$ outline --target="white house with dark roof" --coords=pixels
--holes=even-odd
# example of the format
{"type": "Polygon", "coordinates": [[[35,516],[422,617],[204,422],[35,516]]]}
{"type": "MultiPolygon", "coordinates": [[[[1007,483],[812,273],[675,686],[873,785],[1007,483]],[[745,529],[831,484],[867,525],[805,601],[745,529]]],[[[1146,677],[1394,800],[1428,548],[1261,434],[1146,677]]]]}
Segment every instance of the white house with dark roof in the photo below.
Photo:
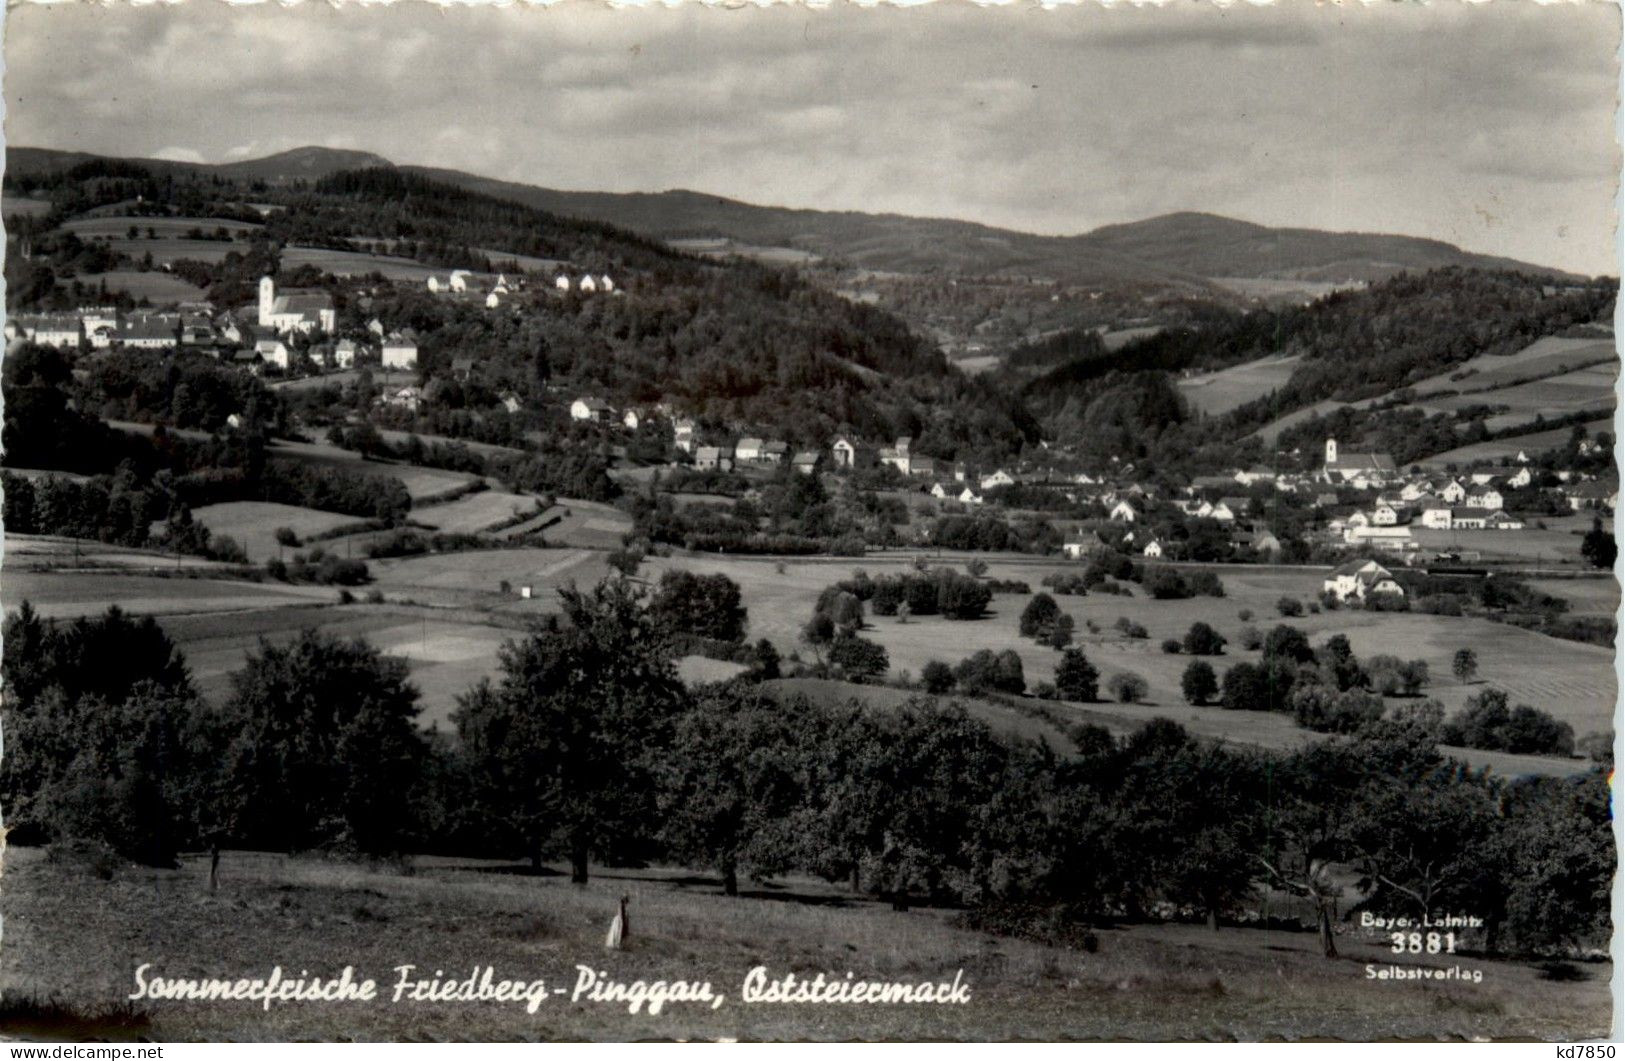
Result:
{"type": "Polygon", "coordinates": [[[601,399],[590,397],[579,397],[571,404],[570,413],[573,420],[608,423],[614,420],[614,408],[601,399]]]}
{"type": "Polygon", "coordinates": [[[395,332],[388,336],[381,345],[381,364],[386,370],[390,368],[408,370],[416,368],[418,360],[418,346],[414,335],[409,332],[395,332]]]}

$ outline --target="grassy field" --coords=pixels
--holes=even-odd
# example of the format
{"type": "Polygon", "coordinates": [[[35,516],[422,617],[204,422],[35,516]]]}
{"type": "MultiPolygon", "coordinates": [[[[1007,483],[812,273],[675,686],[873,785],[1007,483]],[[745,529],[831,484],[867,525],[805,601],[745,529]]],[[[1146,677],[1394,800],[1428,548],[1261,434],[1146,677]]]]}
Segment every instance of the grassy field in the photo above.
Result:
{"type": "Polygon", "coordinates": [[[358,453],[322,443],[295,442],[279,440],[269,446],[269,455],[274,458],[295,459],[372,475],[386,475],[400,479],[414,501],[442,494],[472,482],[479,477],[466,473],[449,471],[388,461],[364,460],[358,453]]]}
{"type": "Polygon", "coordinates": [[[1506,407],[1506,411],[1488,418],[1485,425],[1492,431],[1531,420],[1538,414],[1549,418],[1587,410],[1603,409],[1612,405],[1619,376],[1618,362],[1612,361],[1606,364],[1575,369],[1546,377],[1491,390],[1427,399],[1423,405],[1433,409],[1451,411],[1482,404],[1506,407]]]}
{"type": "MultiPolygon", "coordinates": [[[[1367,977],[1367,967],[1390,964],[1384,938],[1342,923],[1338,960],[1319,956],[1312,932],[1151,924],[1101,928],[1096,953],[997,937],[957,926],[952,912],[924,909],[901,913],[817,881],[794,879],[724,897],[711,875],[678,870],[600,870],[579,887],[554,871],[535,876],[501,864],[421,858],[410,875],[280,856],[226,852],[219,893],[208,894],[206,860],[187,859],[178,870],[121,869],[108,881],[29,849],[12,848],[6,864],[7,944],[0,956],[0,984],[8,1000],[49,998],[80,1012],[112,1011],[133,991],[135,967],[152,962],[151,976],[262,977],[278,964],[290,975],[333,976],[347,964],[379,985],[377,1002],[336,1004],[145,1001],[135,1006],[133,1033],[157,1040],[850,1039],[1470,1039],[1519,1038],[1573,1040],[1607,1035],[1611,1015],[1610,964],[1585,964],[1579,982],[1553,982],[1527,964],[1462,956],[1452,960],[1399,959],[1399,963],[1482,970],[1482,981],[1384,981],[1367,977]],[[532,1014],[515,1004],[390,1001],[401,964],[461,981],[476,966],[494,966],[497,979],[545,980],[548,990],[574,986],[578,962],[619,981],[709,981],[722,1004],[669,1003],[658,1015],[629,1013],[627,1006],[551,996],[532,1014]],[[745,1005],[739,987],[757,965],[773,972],[913,982],[961,979],[972,991],[965,1006],[745,1005]],[[628,895],[632,933],[624,951],[606,952],[602,937],[621,895],[628,895]]],[[[72,1038],[85,1032],[59,1026],[33,1032],[40,1038],[72,1038]]]]}
{"type": "Polygon", "coordinates": [[[27,599],[42,616],[64,618],[102,613],[113,604],[130,613],[158,615],[249,611],[280,608],[337,597],[331,588],[234,581],[196,577],[169,577],[98,569],[82,571],[56,571],[44,572],[8,570],[0,581],[0,601],[9,612],[27,599]]]}
{"type": "MultiPolygon", "coordinates": [[[[1112,675],[1125,670],[1143,675],[1150,688],[1145,707],[1129,709],[1130,717],[1168,714],[1184,723],[1195,717],[1207,734],[1278,747],[1302,734],[1281,716],[1265,715],[1250,721],[1219,709],[1193,709],[1184,702],[1178,683],[1190,658],[1161,652],[1161,640],[1182,636],[1193,621],[1206,621],[1232,642],[1225,657],[1211,661],[1219,672],[1238,660],[1257,661],[1260,653],[1241,650],[1239,632],[1248,624],[1266,631],[1279,621],[1274,604],[1284,595],[1307,601],[1319,593],[1325,572],[1306,569],[1236,567],[1221,571],[1228,596],[1177,601],[1102,595],[1055,597],[1076,624],[1078,643],[1101,672],[1102,690],[1112,675]],[[1114,627],[1119,616],[1143,625],[1150,635],[1144,640],[1124,637],[1114,627]],[[1248,623],[1238,617],[1243,608],[1254,613],[1248,623]],[[1090,620],[1100,628],[1098,635],[1087,632],[1090,620]]],[[[1571,724],[1578,735],[1611,729],[1617,688],[1610,649],[1560,640],[1481,619],[1337,610],[1290,620],[1317,644],[1336,633],[1346,634],[1358,656],[1386,654],[1427,660],[1435,684],[1429,691],[1453,710],[1479,687],[1458,687],[1450,674],[1450,661],[1458,647],[1474,647],[1480,659],[1480,683],[1504,689],[1518,702],[1528,702],[1571,724]]],[[[740,583],[750,616],[749,638],[768,637],[784,653],[795,651],[812,658],[799,636],[820,591],[861,566],[873,575],[901,569],[900,561],[788,562],[782,575],[774,563],[733,558],[650,561],[645,569],[652,581],[663,568],[676,563],[702,573],[721,572],[740,583]]],[[[1051,680],[1060,654],[1019,636],[1019,616],[1029,597],[999,594],[994,597],[988,618],[969,622],[917,616],[903,624],[892,618],[872,618],[864,635],[887,648],[894,674],[917,675],[932,658],[953,664],[979,648],[1014,649],[1022,658],[1028,686],[1051,680]]],[[[993,562],[989,577],[1025,579],[1037,590],[1045,572],[1069,568],[993,562]]]]}
{"type": "Polygon", "coordinates": [[[1590,529],[1592,516],[1587,513],[1558,517],[1545,517],[1529,521],[1522,531],[1474,530],[1441,530],[1412,526],[1412,536],[1424,550],[1458,550],[1480,552],[1484,558],[1581,567],[1586,566],[1579,552],[1582,535],[1590,529]]]}
{"type": "Polygon", "coordinates": [[[1605,340],[1546,337],[1514,354],[1503,356],[1479,355],[1445,373],[1419,382],[1411,388],[1420,396],[1442,391],[1470,392],[1506,386],[1520,381],[1559,375],[1581,367],[1611,362],[1616,358],[1613,344],[1605,340]]]}
{"type": "Polygon", "coordinates": [[[281,527],[290,528],[300,539],[362,522],[359,517],[276,503],[244,501],[205,506],[194,510],[194,518],[208,528],[213,535],[228,535],[242,545],[250,560],[256,563],[295,551],[278,546],[274,532],[281,527]]]}
{"type": "MultiPolygon", "coordinates": [[[[1521,452],[1533,459],[1542,452],[1564,444],[1573,432],[1572,426],[1527,433],[1463,446],[1428,457],[1419,463],[1427,467],[1440,468],[1452,463],[1463,465],[1477,461],[1511,461],[1521,452]]],[[[1614,427],[1612,419],[1598,419],[1584,424],[1588,436],[1594,436],[1599,432],[1613,432],[1614,427]]]]}
{"type": "Polygon", "coordinates": [[[124,291],[138,301],[144,297],[156,305],[201,299],[206,296],[204,290],[164,271],[113,270],[99,274],[85,274],[78,278],[92,288],[104,283],[109,291],[124,291]]]}
{"type": "Polygon", "coordinates": [[[52,205],[49,200],[10,195],[0,196],[0,216],[9,217],[15,216],[30,217],[44,216],[50,212],[52,205]]]}
{"type": "Polygon", "coordinates": [[[412,509],[412,522],[424,524],[444,533],[478,533],[510,520],[517,514],[528,514],[536,510],[539,503],[534,496],[489,489],[466,495],[450,502],[412,509]]]}
{"type": "Polygon", "coordinates": [[[63,223],[59,228],[73,233],[82,239],[94,239],[107,238],[125,240],[132,225],[138,230],[138,238],[130,242],[141,244],[160,242],[166,239],[184,238],[193,228],[210,234],[220,227],[235,235],[260,230],[261,225],[241,221],[210,218],[130,217],[111,216],[72,219],[63,223]],[[145,238],[149,228],[158,239],[150,240],[145,238]]]}
{"type": "Polygon", "coordinates": [[[1532,588],[1567,601],[1570,607],[1570,614],[1578,616],[1614,616],[1619,610],[1621,595],[1619,584],[1611,576],[1596,578],[1548,579],[1530,579],[1527,584],[1532,588]]]}
{"type": "Polygon", "coordinates": [[[287,271],[303,265],[312,265],[324,272],[337,276],[362,276],[377,272],[389,280],[422,281],[433,275],[445,276],[450,270],[434,268],[409,259],[386,255],[308,247],[288,246],[281,253],[282,267],[287,271]]]}
{"type": "Polygon", "coordinates": [[[1177,380],[1178,389],[1189,404],[1205,416],[1220,415],[1262,396],[1284,384],[1296,368],[1300,358],[1272,356],[1210,373],[1177,380]]]}

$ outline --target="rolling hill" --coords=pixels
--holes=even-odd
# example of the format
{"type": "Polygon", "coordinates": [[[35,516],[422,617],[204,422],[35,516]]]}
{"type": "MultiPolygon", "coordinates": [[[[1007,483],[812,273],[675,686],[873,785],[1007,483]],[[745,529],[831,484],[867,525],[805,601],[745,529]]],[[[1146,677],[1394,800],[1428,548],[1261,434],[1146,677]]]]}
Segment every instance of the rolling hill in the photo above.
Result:
{"type": "MultiPolygon", "coordinates": [[[[1516,270],[1562,277],[1558,270],[1476,254],[1439,241],[1406,236],[1278,228],[1202,213],[1176,213],[1069,236],[1046,236],[951,219],[765,206],[690,190],[626,193],[567,191],[499,180],[449,169],[405,166],[400,168],[469,190],[557,214],[606,223],[658,239],[722,238],[753,247],[793,249],[863,269],[898,273],[1026,277],[1073,285],[1148,288],[1233,299],[1212,278],[1263,279],[1312,283],[1379,280],[1400,272],[1455,266],[1516,270]]],[[[130,159],[156,172],[200,172],[273,183],[317,179],[337,171],[392,164],[374,153],[305,146],[264,158],[211,166],[151,159],[130,159]]],[[[96,155],[14,146],[7,151],[8,177],[58,173],[96,155]]]]}

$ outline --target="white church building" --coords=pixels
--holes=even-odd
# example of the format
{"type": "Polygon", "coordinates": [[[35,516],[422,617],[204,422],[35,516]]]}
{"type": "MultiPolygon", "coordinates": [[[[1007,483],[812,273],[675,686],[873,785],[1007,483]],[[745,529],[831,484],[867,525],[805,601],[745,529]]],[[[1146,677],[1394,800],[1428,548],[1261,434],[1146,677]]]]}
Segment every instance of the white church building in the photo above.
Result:
{"type": "Polygon", "coordinates": [[[294,289],[278,294],[273,279],[266,275],[259,283],[258,324],[283,335],[296,332],[306,334],[317,331],[331,334],[336,328],[336,313],[331,295],[324,291],[305,289],[294,289]]]}

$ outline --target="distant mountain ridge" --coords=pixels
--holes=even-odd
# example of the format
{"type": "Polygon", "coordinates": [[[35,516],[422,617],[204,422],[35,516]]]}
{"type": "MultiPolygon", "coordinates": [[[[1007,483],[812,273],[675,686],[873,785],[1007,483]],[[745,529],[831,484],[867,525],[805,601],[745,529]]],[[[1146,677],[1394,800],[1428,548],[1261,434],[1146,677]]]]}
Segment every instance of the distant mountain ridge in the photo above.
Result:
{"type": "MultiPolygon", "coordinates": [[[[860,268],[886,272],[1025,277],[1075,284],[1211,292],[1215,278],[1326,282],[1381,280],[1396,273],[1456,266],[1508,270],[1568,278],[1561,270],[1466,251],[1439,240],[1375,233],[1339,233],[1299,228],[1277,228],[1205,213],[1183,212],[1103,227],[1075,236],[1044,236],[961,220],[765,206],[688,190],[624,193],[562,191],[435,167],[403,166],[396,168],[553,213],[604,222],[658,239],[724,238],[749,246],[791,248],[860,268]]],[[[260,159],[212,165],[149,159],[127,159],[158,171],[204,171],[234,178],[278,182],[316,179],[343,170],[394,164],[369,152],[305,146],[260,159]]],[[[101,155],[14,146],[7,149],[7,170],[21,173],[58,172],[101,155]]]]}

